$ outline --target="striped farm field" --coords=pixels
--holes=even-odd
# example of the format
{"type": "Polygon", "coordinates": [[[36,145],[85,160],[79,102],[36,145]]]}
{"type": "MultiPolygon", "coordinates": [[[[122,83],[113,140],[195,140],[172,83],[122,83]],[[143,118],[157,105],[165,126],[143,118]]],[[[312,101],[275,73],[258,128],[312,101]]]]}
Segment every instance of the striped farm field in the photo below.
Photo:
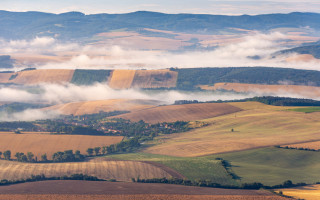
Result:
{"type": "Polygon", "coordinates": [[[134,70],[114,70],[111,75],[110,81],[109,82],[109,86],[114,89],[126,89],[130,88],[134,79],[134,78],[136,71],[134,70]]]}
{"type": "Polygon", "coordinates": [[[301,96],[305,98],[319,98],[320,96],[320,87],[309,86],[295,85],[268,85],[256,84],[234,83],[217,83],[213,86],[209,86],[205,85],[200,86],[201,89],[210,90],[227,90],[231,91],[240,92],[262,94],[271,94],[269,95],[280,93],[290,93],[301,96]]]}
{"type": "Polygon", "coordinates": [[[100,100],[94,101],[74,102],[63,104],[57,105],[45,108],[43,109],[46,110],[54,110],[58,111],[63,114],[68,115],[80,115],[98,113],[101,111],[107,112],[118,111],[133,111],[150,108],[154,107],[160,103],[158,101],[148,100],[138,100],[116,99],[112,99],[110,100],[100,100]]]}
{"type": "Polygon", "coordinates": [[[249,190],[227,189],[199,187],[164,184],[156,184],[150,183],[146,184],[142,183],[136,183],[118,182],[84,181],[67,180],[63,181],[52,181],[32,182],[0,187],[0,199],[11,200],[21,199],[44,200],[42,199],[59,200],[65,199],[74,200],[85,200],[89,199],[96,200],[100,200],[104,199],[109,200],[160,200],[198,200],[285,200],[286,198],[277,196],[270,192],[265,190],[249,190]]]}
{"type": "Polygon", "coordinates": [[[291,196],[297,199],[312,200],[319,200],[320,198],[320,184],[316,184],[318,185],[311,185],[300,187],[284,189],[274,190],[277,192],[283,191],[282,192],[283,194],[289,196],[291,196]]]}
{"type": "Polygon", "coordinates": [[[69,150],[80,150],[82,154],[85,154],[87,149],[95,147],[107,146],[112,144],[119,143],[124,138],[121,136],[97,136],[75,135],[58,135],[36,134],[18,134],[0,133],[0,151],[10,150],[12,157],[17,152],[22,152],[26,154],[27,152],[31,152],[40,159],[40,158],[45,152],[50,160],[51,157],[55,152],[69,150]]]}
{"type": "Polygon", "coordinates": [[[311,141],[313,142],[298,143],[296,144],[284,145],[281,147],[289,146],[287,147],[298,148],[304,148],[311,149],[320,150],[320,141],[311,141]]]}
{"type": "Polygon", "coordinates": [[[233,114],[219,116],[208,119],[202,120],[210,125],[182,133],[162,136],[158,137],[154,145],[144,150],[149,153],[177,156],[182,156],[191,157],[212,154],[237,151],[277,145],[282,145],[320,140],[320,113],[316,112],[307,114],[298,112],[287,111],[288,107],[282,107],[270,106],[255,102],[244,102],[240,103],[227,103],[244,110],[233,114]]]}
{"type": "Polygon", "coordinates": [[[168,178],[172,177],[171,175],[160,167],[148,163],[132,161],[113,161],[107,160],[103,158],[96,158],[86,162],[58,163],[26,163],[16,162],[12,161],[0,160],[0,180],[5,179],[10,180],[14,180],[25,179],[31,177],[31,175],[39,175],[43,174],[47,177],[58,177],[66,175],[79,174],[84,174],[88,175],[95,176],[102,179],[115,179],[121,181],[131,181],[131,178],[136,178],[138,177],[146,179],[167,177],[168,178]]]}
{"type": "Polygon", "coordinates": [[[136,88],[167,88],[176,87],[178,72],[176,72],[168,70],[137,70],[135,74],[133,82],[131,87],[136,88]]]}
{"type": "Polygon", "coordinates": [[[66,83],[70,82],[73,76],[74,72],[74,70],[60,69],[41,69],[39,70],[33,70],[17,72],[15,75],[17,75],[15,78],[9,81],[10,83],[21,84],[25,84],[30,85],[34,84],[47,83],[52,83],[57,84],[66,83]]]}
{"type": "Polygon", "coordinates": [[[136,121],[143,120],[149,123],[167,122],[184,121],[189,121],[205,119],[228,114],[241,111],[241,109],[237,107],[228,104],[220,103],[200,103],[198,104],[190,104],[178,105],[160,106],[156,107],[124,114],[123,114],[116,117],[127,119],[132,121],[136,121]]]}

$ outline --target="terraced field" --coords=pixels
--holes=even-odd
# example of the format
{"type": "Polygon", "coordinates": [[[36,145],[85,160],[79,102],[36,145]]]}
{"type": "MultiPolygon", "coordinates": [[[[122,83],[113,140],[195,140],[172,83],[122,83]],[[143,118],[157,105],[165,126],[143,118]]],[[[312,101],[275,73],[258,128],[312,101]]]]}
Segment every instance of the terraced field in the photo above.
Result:
{"type": "Polygon", "coordinates": [[[312,200],[319,200],[320,198],[320,185],[318,184],[316,185],[311,185],[300,187],[293,188],[287,189],[276,190],[277,192],[282,191],[284,195],[292,196],[293,197],[297,199],[312,200]]]}
{"type": "Polygon", "coordinates": [[[100,146],[105,146],[118,143],[124,138],[121,136],[97,136],[75,135],[58,135],[36,134],[20,134],[0,133],[0,151],[10,150],[12,157],[17,152],[22,152],[26,154],[27,152],[31,152],[40,159],[40,158],[45,152],[50,160],[51,157],[55,152],[69,150],[80,150],[82,154],[85,154],[87,148],[91,148],[100,146]]]}
{"type": "Polygon", "coordinates": [[[144,120],[146,122],[151,123],[166,122],[185,121],[189,121],[205,119],[237,112],[242,110],[238,108],[231,105],[220,103],[203,103],[199,104],[190,104],[178,105],[160,106],[152,108],[142,110],[120,115],[117,117],[127,119],[134,121],[144,120]]]}
{"type": "Polygon", "coordinates": [[[200,86],[201,89],[210,90],[225,90],[239,92],[251,93],[260,94],[266,94],[273,95],[281,93],[289,93],[293,94],[298,95],[304,98],[319,98],[320,96],[320,87],[307,86],[297,85],[268,85],[256,84],[234,83],[217,83],[213,85],[215,86],[210,86],[204,85],[200,86]]]}
{"type": "Polygon", "coordinates": [[[57,84],[66,83],[70,82],[73,76],[74,70],[58,69],[43,69],[39,70],[35,70],[16,72],[17,76],[13,79],[9,81],[10,83],[21,84],[32,85],[30,84],[48,83],[52,83],[57,84]]]}
{"type": "Polygon", "coordinates": [[[188,132],[163,136],[159,137],[156,144],[146,149],[145,152],[166,155],[190,157],[199,156],[217,153],[238,151],[263,147],[296,143],[307,142],[316,140],[320,140],[320,113],[316,112],[307,114],[298,112],[286,111],[289,107],[281,107],[269,106],[255,102],[246,102],[242,103],[230,103],[228,104],[244,110],[236,113],[211,118],[202,121],[209,123],[209,125],[201,128],[194,129],[188,132]]]}
{"type": "Polygon", "coordinates": [[[169,178],[173,176],[158,166],[155,166],[149,163],[130,161],[112,161],[101,158],[97,158],[86,162],[60,163],[22,163],[10,161],[0,160],[0,180],[4,179],[13,180],[25,179],[31,177],[31,175],[38,175],[43,174],[47,177],[58,177],[66,175],[70,175],[80,173],[98,177],[102,179],[115,179],[121,181],[131,181],[131,178],[136,178],[138,177],[147,179],[150,178],[160,178],[165,177],[169,178]]]}
{"type": "Polygon", "coordinates": [[[63,114],[68,115],[72,114],[75,115],[80,115],[98,113],[101,111],[107,112],[118,111],[133,111],[145,109],[154,107],[160,103],[158,101],[148,100],[136,100],[116,99],[112,99],[110,100],[87,101],[83,102],[75,102],[64,104],[57,105],[45,108],[42,110],[54,110],[58,111],[63,114]]]}

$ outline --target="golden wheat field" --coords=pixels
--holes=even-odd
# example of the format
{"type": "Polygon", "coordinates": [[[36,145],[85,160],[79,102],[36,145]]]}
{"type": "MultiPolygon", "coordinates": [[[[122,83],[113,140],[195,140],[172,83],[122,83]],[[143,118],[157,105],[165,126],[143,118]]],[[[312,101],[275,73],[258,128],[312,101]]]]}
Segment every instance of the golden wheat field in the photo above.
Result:
{"type": "Polygon", "coordinates": [[[203,121],[210,125],[199,128],[183,133],[168,135],[159,137],[155,144],[144,151],[151,153],[168,155],[189,157],[206,155],[211,154],[237,151],[277,145],[282,145],[320,140],[320,113],[316,112],[307,114],[298,112],[287,111],[287,107],[268,106],[257,102],[246,102],[242,103],[230,103],[228,104],[243,109],[243,111],[227,115],[210,118],[203,121]]]}
{"type": "Polygon", "coordinates": [[[54,83],[56,84],[61,83],[65,83],[70,82],[73,76],[74,72],[74,70],[60,69],[40,69],[38,70],[34,70],[17,72],[17,77],[9,81],[10,83],[21,84],[27,84],[25,85],[44,83],[54,83]]]}
{"type": "Polygon", "coordinates": [[[320,184],[316,184],[318,185],[311,185],[300,187],[292,188],[288,189],[284,189],[274,190],[277,192],[282,191],[284,195],[291,196],[297,199],[312,200],[319,200],[320,198],[320,184]]]}
{"type": "Polygon", "coordinates": [[[313,141],[311,142],[301,143],[286,145],[282,146],[282,147],[286,146],[296,148],[306,148],[318,150],[320,149],[320,141],[313,141]]]}
{"type": "Polygon", "coordinates": [[[131,87],[136,88],[167,88],[176,87],[178,72],[176,72],[168,70],[137,70],[134,77],[131,87]]]}
{"type": "Polygon", "coordinates": [[[217,83],[213,86],[204,85],[200,86],[201,89],[210,90],[222,90],[220,89],[232,91],[230,90],[232,90],[236,92],[253,92],[259,94],[266,94],[286,93],[290,93],[302,96],[306,98],[316,98],[320,97],[320,87],[309,86],[293,85],[269,85],[255,84],[233,83],[217,83]]]}
{"type": "Polygon", "coordinates": [[[114,89],[127,89],[131,87],[136,71],[134,70],[113,70],[111,77],[109,81],[109,86],[114,89]]]}
{"type": "Polygon", "coordinates": [[[0,151],[10,150],[12,157],[17,152],[22,152],[26,154],[27,152],[31,152],[40,159],[40,158],[45,152],[50,160],[51,157],[55,152],[67,150],[80,150],[82,154],[85,154],[87,149],[95,147],[107,146],[113,144],[118,143],[124,138],[121,136],[98,136],[76,135],[58,135],[36,134],[18,134],[0,133],[0,151]]]}
{"type": "Polygon", "coordinates": [[[26,163],[16,162],[12,161],[0,160],[0,179],[15,180],[23,179],[31,177],[31,175],[38,175],[43,174],[47,177],[58,177],[66,175],[79,174],[84,174],[88,175],[95,176],[102,179],[115,179],[121,181],[131,181],[131,178],[136,178],[138,177],[146,179],[153,178],[171,177],[171,175],[160,167],[148,163],[132,161],[113,161],[107,160],[103,158],[96,158],[86,162],[57,163],[26,163]]]}
{"type": "Polygon", "coordinates": [[[117,99],[112,99],[110,100],[100,100],[94,101],[74,102],[63,104],[57,105],[45,108],[42,109],[45,110],[54,110],[58,111],[62,114],[67,115],[80,115],[98,113],[101,111],[107,112],[118,111],[133,111],[145,109],[154,107],[160,103],[158,101],[150,100],[139,100],[117,99]]]}
{"type": "Polygon", "coordinates": [[[241,109],[228,104],[220,103],[202,103],[198,104],[190,104],[178,105],[160,106],[152,108],[133,112],[117,116],[117,117],[127,119],[134,121],[144,120],[145,122],[152,123],[165,122],[186,121],[190,121],[204,119],[213,117],[232,113],[236,112],[241,111],[241,109]]]}

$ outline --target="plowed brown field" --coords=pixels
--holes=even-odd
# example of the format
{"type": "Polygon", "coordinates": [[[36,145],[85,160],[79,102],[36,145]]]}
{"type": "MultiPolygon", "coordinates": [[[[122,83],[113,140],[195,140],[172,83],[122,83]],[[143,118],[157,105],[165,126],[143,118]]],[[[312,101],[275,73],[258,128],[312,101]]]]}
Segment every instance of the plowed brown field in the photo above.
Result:
{"type": "Polygon", "coordinates": [[[151,200],[207,200],[284,200],[289,198],[274,196],[263,196],[231,195],[57,195],[59,194],[47,195],[2,195],[0,193],[0,199],[3,200],[89,200],[87,199],[94,200],[151,200]]]}
{"type": "Polygon", "coordinates": [[[228,104],[220,103],[200,103],[198,104],[171,105],[167,106],[160,106],[148,109],[133,112],[117,116],[117,117],[127,119],[134,121],[144,120],[145,122],[152,123],[165,122],[186,121],[191,121],[205,119],[241,111],[241,109],[228,104]]]}
{"type": "Polygon", "coordinates": [[[37,199],[41,198],[54,199],[120,199],[130,200],[147,199],[164,199],[162,200],[171,199],[190,199],[203,200],[215,199],[248,200],[284,200],[285,198],[276,196],[268,191],[258,190],[246,190],[228,189],[208,188],[188,186],[161,184],[126,183],[121,182],[113,183],[108,182],[86,181],[45,181],[43,182],[37,182],[20,184],[0,187],[0,199],[6,197],[20,197],[24,194],[31,198],[37,199]]]}
{"type": "Polygon", "coordinates": [[[114,70],[112,73],[109,83],[109,86],[114,89],[126,89],[130,88],[134,79],[134,78],[136,71],[134,70],[114,70]]]}
{"type": "Polygon", "coordinates": [[[10,81],[9,80],[10,83],[23,84],[30,84],[49,83],[53,83],[57,84],[70,82],[73,76],[74,72],[74,70],[59,69],[49,69],[43,70],[45,69],[42,69],[38,70],[34,70],[18,72],[18,76],[10,81]]]}
{"type": "Polygon", "coordinates": [[[78,115],[89,114],[98,113],[101,111],[107,112],[118,111],[133,111],[145,109],[154,107],[160,103],[158,101],[150,100],[138,100],[116,99],[112,99],[110,100],[87,101],[85,102],[74,102],[65,104],[57,105],[45,108],[43,109],[46,110],[56,110],[63,114],[68,115],[72,114],[74,115],[78,115]]]}
{"type": "Polygon", "coordinates": [[[309,86],[293,85],[268,85],[254,84],[232,83],[217,83],[213,86],[209,86],[205,85],[200,86],[201,89],[210,90],[226,90],[238,92],[243,92],[250,93],[250,92],[258,94],[267,94],[269,95],[281,93],[290,93],[302,96],[306,98],[319,98],[320,96],[320,87],[309,86]]]}
{"type": "Polygon", "coordinates": [[[10,150],[13,158],[16,152],[22,152],[26,154],[27,152],[31,152],[40,159],[41,155],[45,153],[51,159],[52,154],[58,151],[71,150],[80,150],[82,154],[85,154],[87,149],[88,148],[99,147],[118,143],[124,138],[121,136],[96,136],[74,135],[56,135],[34,134],[16,134],[0,133],[0,151],[10,150]]]}
{"type": "Polygon", "coordinates": [[[176,87],[177,78],[178,76],[178,72],[176,72],[168,70],[137,70],[134,77],[132,84],[133,89],[134,88],[165,88],[176,87]]]}
{"type": "Polygon", "coordinates": [[[136,178],[138,177],[146,179],[153,178],[160,178],[165,177],[169,178],[173,176],[164,170],[160,167],[153,165],[149,163],[134,161],[113,161],[107,160],[103,158],[96,158],[86,162],[58,163],[23,163],[10,161],[0,160],[0,180],[4,179],[11,180],[16,180],[28,178],[32,175],[38,175],[43,174],[47,177],[58,177],[66,175],[79,174],[85,174],[95,176],[102,179],[115,179],[121,181],[131,181],[131,178],[136,178]]]}

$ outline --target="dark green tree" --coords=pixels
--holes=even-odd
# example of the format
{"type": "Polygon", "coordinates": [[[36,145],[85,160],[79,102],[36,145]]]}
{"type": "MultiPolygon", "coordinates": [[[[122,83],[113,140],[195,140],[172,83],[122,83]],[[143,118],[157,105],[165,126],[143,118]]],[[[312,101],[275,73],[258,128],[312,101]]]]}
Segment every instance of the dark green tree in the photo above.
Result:
{"type": "Polygon", "coordinates": [[[46,162],[48,161],[46,152],[45,154],[41,155],[41,161],[46,162]]]}
{"type": "Polygon", "coordinates": [[[88,155],[91,156],[93,155],[93,149],[92,148],[88,148],[87,151],[88,155]]]}
{"type": "Polygon", "coordinates": [[[11,158],[11,151],[10,150],[6,150],[3,154],[5,160],[10,160],[11,158]]]}
{"type": "Polygon", "coordinates": [[[101,147],[96,147],[94,148],[95,154],[97,157],[100,153],[101,147]]]}

